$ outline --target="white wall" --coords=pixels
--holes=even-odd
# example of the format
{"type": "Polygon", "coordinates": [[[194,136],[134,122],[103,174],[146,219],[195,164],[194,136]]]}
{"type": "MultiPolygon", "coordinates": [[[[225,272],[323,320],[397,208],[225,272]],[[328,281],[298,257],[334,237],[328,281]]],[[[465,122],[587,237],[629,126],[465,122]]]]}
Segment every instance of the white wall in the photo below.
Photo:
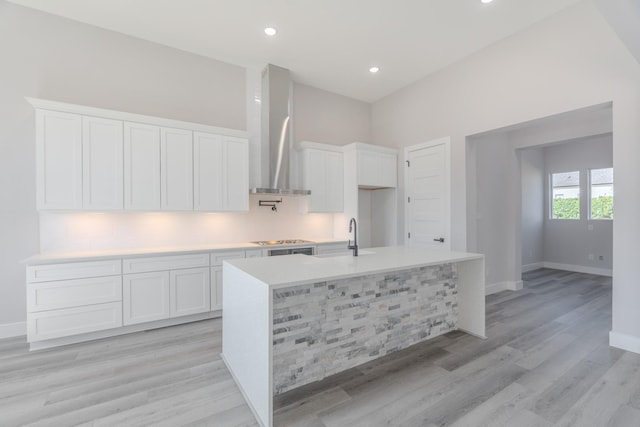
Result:
{"type": "Polygon", "coordinates": [[[521,175],[522,209],[521,237],[522,245],[522,267],[523,271],[540,266],[544,261],[544,213],[545,181],[544,156],[542,148],[531,148],[521,150],[521,175]]]}
{"type": "MultiPolygon", "coordinates": [[[[425,78],[374,104],[372,109],[373,143],[403,147],[449,135],[452,142],[452,244],[455,249],[465,249],[467,232],[465,140],[467,136],[594,105],[613,102],[613,135],[614,165],[616,172],[616,220],[614,226],[614,240],[613,343],[640,351],[640,312],[636,308],[640,300],[640,271],[637,267],[637,254],[640,249],[640,223],[637,219],[640,203],[637,193],[640,182],[640,168],[636,167],[640,154],[640,66],[590,1],[585,1],[496,44],[454,65],[425,78]]],[[[399,217],[403,217],[403,205],[399,204],[399,217]]],[[[399,235],[405,231],[399,226],[399,235]]]]}
{"type": "Polygon", "coordinates": [[[485,254],[485,281],[487,294],[509,289],[514,290],[520,289],[522,283],[515,271],[520,269],[520,208],[520,191],[519,152],[513,149],[509,132],[503,131],[467,137],[466,158],[468,167],[467,172],[467,250],[485,254]]]}
{"type": "Polygon", "coordinates": [[[341,146],[353,142],[371,142],[371,104],[360,101],[308,86],[296,83],[293,89],[294,121],[293,131],[295,143],[302,141],[311,141],[341,146]]]}
{"type": "Polygon", "coordinates": [[[640,3],[636,0],[595,0],[594,2],[615,31],[639,62],[640,60],[640,3]]]}
{"type": "Polygon", "coordinates": [[[588,214],[589,205],[588,178],[589,169],[612,167],[613,162],[612,143],[612,135],[603,135],[584,139],[544,148],[545,171],[544,200],[544,212],[549,212],[549,186],[546,178],[552,173],[576,171],[580,171],[581,216],[580,220],[564,220],[550,219],[548,215],[544,215],[545,220],[544,231],[544,262],[570,266],[587,267],[587,271],[600,272],[607,275],[612,267],[613,220],[588,220],[588,214]],[[594,260],[589,260],[588,254],[594,255],[594,260]],[[603,256],[603,260],[599,260],[599,256],[603,256]]]}
{"type": "Polygon", "coordinates": [[[475,218],[475,246],[472,250],[482,252],[485,256],[485,282],[490,288],[501,282],[507,281],[503,268],[506,264],[511,248],[504,243],[504,233],[496,233],[496,230],[502,229],[509,219],[508,212],[513,201],[509,196],[509,185],[513,178],[507,171],[506,167],[512,150],[506,133],[501,133],[471,138],[469,144],[475,144],[475,176],[474,180],[475,202],[475,207],[469,207],[470,215],[475,218]]]}

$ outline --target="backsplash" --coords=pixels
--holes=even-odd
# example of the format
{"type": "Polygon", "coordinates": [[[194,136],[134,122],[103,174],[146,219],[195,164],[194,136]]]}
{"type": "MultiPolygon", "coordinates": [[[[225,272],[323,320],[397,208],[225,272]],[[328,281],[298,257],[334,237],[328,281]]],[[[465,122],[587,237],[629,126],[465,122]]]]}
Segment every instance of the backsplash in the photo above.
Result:
{"type": "Polygon", "coordinates": [[[276,239],[324,239],[333,237],[334,218],[342,215],[306,213],[307,197],[283,197],[283,203],[278,203],[277,212],[273,212],[271,208],[258,206],[258,200],[276,199],[280,197],[252,195],[250,199],[250,211],[246,213],[155,212],[124,212],[102,213],[72,212],[62,213],[40,212],[40,253],[94,250],[229,243],[276,239]]]}

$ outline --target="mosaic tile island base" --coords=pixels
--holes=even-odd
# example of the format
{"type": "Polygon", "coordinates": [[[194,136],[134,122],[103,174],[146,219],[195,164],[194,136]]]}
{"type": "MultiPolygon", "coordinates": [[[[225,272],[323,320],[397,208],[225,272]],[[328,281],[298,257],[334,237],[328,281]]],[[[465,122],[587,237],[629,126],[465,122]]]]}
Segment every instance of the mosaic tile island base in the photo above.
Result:
{"type": "Polygon", "coordinates": [[[273,397],[394,352],[453,330],[463,330],[479,337],[485,335],[484,276],[484,258],[477,254],[402,247],[371,248],[373,254],[360,257],[319,258],[301,255],[235,260],[223,264],[223,350],[222,357],[261,426],[273,427],[273,397]]]}
{"type": "Polygon", "coordinates": [[[278,394],[356,366],[371,360],[456,329],[457,319],[457,306],[456,269],[454,263],[351,278],[320,282],[274,290],[273,295],[273,361],[274,393],[278,394]]]}

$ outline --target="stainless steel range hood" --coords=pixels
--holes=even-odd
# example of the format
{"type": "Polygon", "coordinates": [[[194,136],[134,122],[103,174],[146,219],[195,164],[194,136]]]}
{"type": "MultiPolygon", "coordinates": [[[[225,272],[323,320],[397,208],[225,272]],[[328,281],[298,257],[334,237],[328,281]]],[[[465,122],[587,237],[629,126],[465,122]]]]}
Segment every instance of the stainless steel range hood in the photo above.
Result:
{"type": "Polygon", "coordinates": [[[309,195],[311,191],[291,188],[290,176],[291,122],[291,88],[292,84],[289,70],[268,63],[262,73],[262,106],[261,116],[262,130],[261,135],[263,143],[268,143],[269,159],[269,182],[266,187],[250,189],[250,194],[303,195],[309,195]]]}

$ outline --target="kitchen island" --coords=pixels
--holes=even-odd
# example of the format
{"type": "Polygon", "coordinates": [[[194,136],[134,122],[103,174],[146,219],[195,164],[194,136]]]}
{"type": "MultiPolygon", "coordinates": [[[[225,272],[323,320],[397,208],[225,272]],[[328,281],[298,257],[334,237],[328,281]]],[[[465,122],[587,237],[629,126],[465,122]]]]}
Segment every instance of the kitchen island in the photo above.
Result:
{"type": "Polygon", "coordinates": [[[347,256],[319,257],[300,255],[224,261],[223,269],[223,359],[260,424],[269,427],[273,426],[273,396],[285,392],[454,330],[461,330],[485,338],[485,320],[484,257],[476,254],[399,246],[367,249],[359,257],[347,256]]]}

